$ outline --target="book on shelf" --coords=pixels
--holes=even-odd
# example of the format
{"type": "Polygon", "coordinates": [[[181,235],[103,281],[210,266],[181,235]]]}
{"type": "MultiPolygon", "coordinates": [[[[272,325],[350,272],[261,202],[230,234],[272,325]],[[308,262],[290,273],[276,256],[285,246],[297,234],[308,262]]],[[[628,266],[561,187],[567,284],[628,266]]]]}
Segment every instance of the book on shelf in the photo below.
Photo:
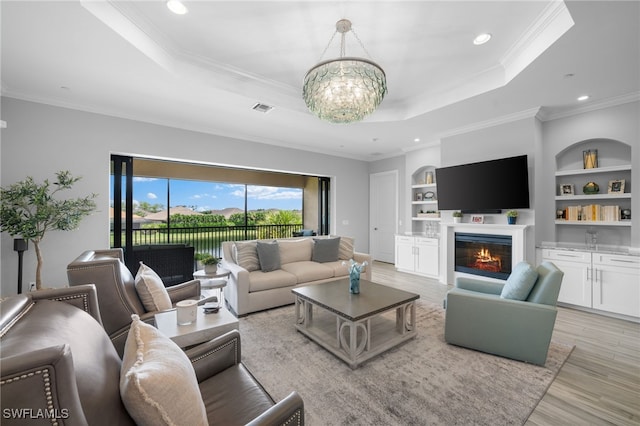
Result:
{"type": "Polygon", "coordinates": [[[606,206],[595,204],[589,204],[591,205],[577,206],[567,206],[565,209],[564,219],[571,221],[599,221],[614,222],[620,220],[620,207],[616,205],[606,206]]]}

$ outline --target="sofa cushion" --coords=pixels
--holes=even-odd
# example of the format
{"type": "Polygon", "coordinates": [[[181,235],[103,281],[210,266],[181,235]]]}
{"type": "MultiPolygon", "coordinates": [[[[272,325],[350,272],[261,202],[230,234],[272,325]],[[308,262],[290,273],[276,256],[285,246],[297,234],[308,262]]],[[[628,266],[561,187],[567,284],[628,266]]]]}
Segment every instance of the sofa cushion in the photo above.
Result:
{"type": "Polygon", "coordinates": [[[311,260],[315,262],[319,262],[321,263],[337,261],[339,256],[339,251],[340,237],[335,238],[331,238],[323,239],[314,238],[313,241],[314,241],[311,260]]]}
{"type": "Polygon", "coordinates": [[[501,298],[517,300],[526,300],[538,277],[538,273],[535,268],[526,262],[520,262],[515,265],[503,288],[500,296],[501,298]]]}
{"type": "Polygon", "coordinates": [[[339,254],[339,259],[346,260],[352,259],[354,255],[354,238],[350,237],[340,237],[339,254]]]}
{"type": "Polygon", "coordinates": [[[237,264],[250,272],[255,271],[260,269],[260,265],[257,250],[257,241],[245,241],[243,242],[235,242],[233,249],[233,258],[236,264],[237,264]]]}
{"type": "Polygon", "coordinates": [[[349,262],[342,260],[338,260],[334,262],[327,262],[322,264],[323,266],[331,268],[333,271],[333,277],[344,277],[349,275],[349,262]]]}
{"type": "Polygon", "coordinates": [[[135,278],[135,287],[139,297],[145,308],[148,312],[167,310],[172,308],[171,300],[165,287],[160,277],[149,267],[140,261],[140,266],[135,278]]]}
{"type": "Polygon", "coordinates": [[[280,251],[280,259],[281,265],[294,262],[311,260],[313,244],[313,240],[310,238],[298,238],[289,240],[288,239],[278,240],[280,251]]]}
{"type": "Polygon", "coordinates": [[[296,276],[282,269],[269,272],[255,271],[249,273],[249,292],[255,292],[293,286],[297,284],[297,280],[296,276]]]}
{"type": "Polygon", "coordinates": [[[132,315],[133,320],[126,342],[120,379],[120,392],[126,408],[133,419],[140,425],[171,425],[175,424],[196,425],[208,425],[206,412],[194,370],[188,357],[176,344],[152,326],[142,322],[137,315],[132,315]]]}
{"type": "Polygon", "coordinates": [[[258,241],[257,244],[257,252],[260,265],[260,269],[264,272],[268,272],[280,269],[280,260],[279,247],[277,241],[268,242],[258,241]]]}
{"type": "Polygon", "coordinates": [[[303,284],[308,282],[330,278],[334,276],[333,268],[329,267],[317,262],[309,261],[302,261],[300,262],[295,262],[282,265],[282,269],[294,275],[297,280],[297,284],[303,284]]]}

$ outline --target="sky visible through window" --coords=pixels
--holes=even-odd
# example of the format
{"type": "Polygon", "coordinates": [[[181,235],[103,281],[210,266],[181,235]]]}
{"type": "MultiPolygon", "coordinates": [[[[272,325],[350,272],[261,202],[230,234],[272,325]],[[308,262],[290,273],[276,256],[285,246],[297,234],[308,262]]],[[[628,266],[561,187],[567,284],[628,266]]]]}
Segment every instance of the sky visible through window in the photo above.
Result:
{"type": "MultiPolygon", "coordinates": [[[[190,207],[197,211],[221,210],[227,208],[235,208],[244,209],[244,197],[245,185],[211,182],[171,179],[170,184],[171,207],[182,206],[190,207]]],[[[302,210],[302,188],[286,188],[266,186],[248,185],[247,189],[248,195],[248,210],[269,209],[292,210],[302,210]]],[[[167,179],[134,177],[133,188],[134,204],[137,205],[142,202],[146,202],[152,205],[159,204],[166,209],[167,179]]],[[[110,198],[113,202],[113,185],[111,185],[110,198]]]]}

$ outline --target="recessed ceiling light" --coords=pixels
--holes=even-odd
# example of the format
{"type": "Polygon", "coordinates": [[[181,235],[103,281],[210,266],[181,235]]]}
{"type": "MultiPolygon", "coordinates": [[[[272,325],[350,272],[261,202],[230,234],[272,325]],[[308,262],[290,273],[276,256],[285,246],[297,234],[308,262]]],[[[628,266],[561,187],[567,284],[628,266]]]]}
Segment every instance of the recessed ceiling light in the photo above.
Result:
{"type": "Polygon", "coordinates": [[[491,39],[492,35],[488,33],[482,33],[475,37],[475,38],[473,41],[474,45],[481,45],[487,42],[491,39]]]}
{"type": "Polygon", "coordinates": [[[577,98],[578,101],[584,101],[589,99],[589,95],[582,95],[577,98]]]}
{"type": "Polygon", "coordinates": [[[416,142],[420,142],[420,138],[416,138],[415,137],[414,142],[418,143],[416,142]]]}
{"type": "Polygon", "coordinates": [[[166,4],[170,11],[174,13],[179,15],[183,15],[187,13],[189,11],[186,7],[181,1],[177,0],[168,0],[166,4]]]}

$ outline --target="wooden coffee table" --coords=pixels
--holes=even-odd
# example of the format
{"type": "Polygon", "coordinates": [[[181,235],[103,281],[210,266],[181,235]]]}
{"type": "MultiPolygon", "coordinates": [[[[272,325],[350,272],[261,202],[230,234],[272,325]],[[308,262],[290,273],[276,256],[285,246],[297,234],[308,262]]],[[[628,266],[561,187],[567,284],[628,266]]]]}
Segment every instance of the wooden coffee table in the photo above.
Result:
{"type": "Polygon", "coordinates": [[[417,294],[378,284],[365,280],[361,280],[359,294],[350,294],[349,289],[349,279],[345,278],[328,283],[299,287],[292,290],[295,296],[296,329],[345,362],[354,370],[363,362],[416,336],[415,321],[415,301],[421,297],[417,294]],[[383,314],[395,310],[395,318],[383,314]],[[319,310],[314,317],[314,306],[319,310]]]}

